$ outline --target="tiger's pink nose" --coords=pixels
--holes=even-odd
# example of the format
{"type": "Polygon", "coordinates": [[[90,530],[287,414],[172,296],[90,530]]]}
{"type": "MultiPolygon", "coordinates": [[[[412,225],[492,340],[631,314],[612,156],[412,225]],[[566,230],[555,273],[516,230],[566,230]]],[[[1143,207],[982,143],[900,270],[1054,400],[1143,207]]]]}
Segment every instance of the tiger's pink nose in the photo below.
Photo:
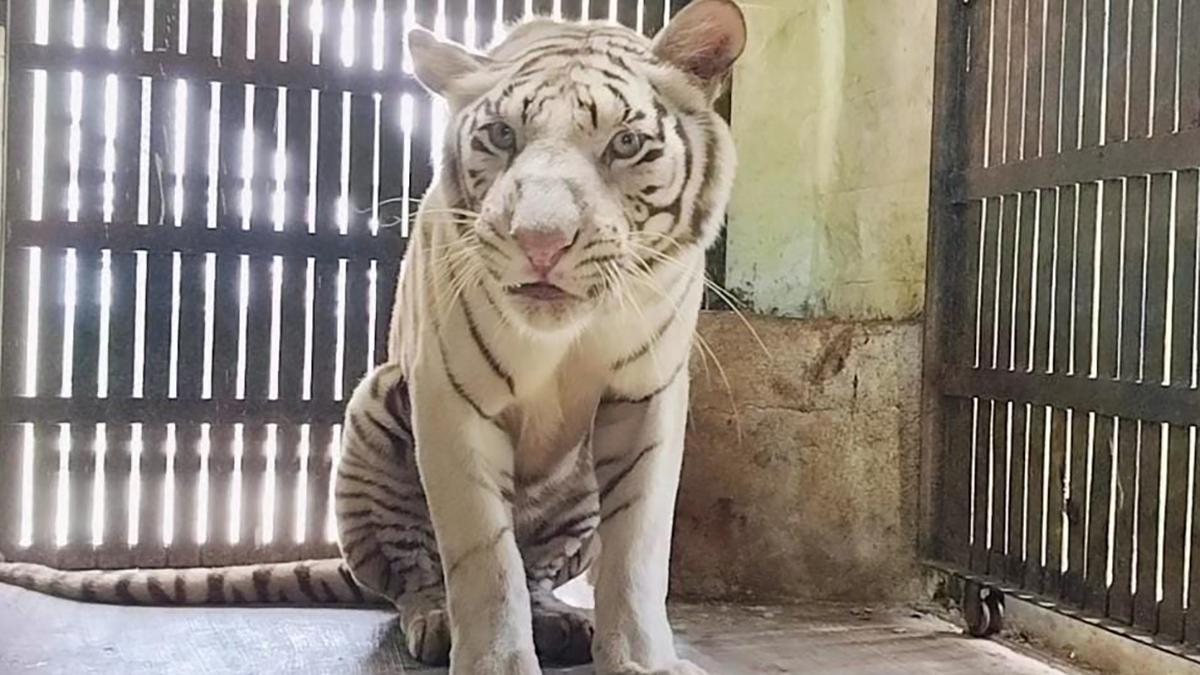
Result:
{"type": "Polygon", "coordinates": [[[515,232],[515,239],[517,244],[526,256],[535,272],[542,276],[546,276],[566,253],[572,242],[565,233],[559,230],[523,229],[515,232]]]}

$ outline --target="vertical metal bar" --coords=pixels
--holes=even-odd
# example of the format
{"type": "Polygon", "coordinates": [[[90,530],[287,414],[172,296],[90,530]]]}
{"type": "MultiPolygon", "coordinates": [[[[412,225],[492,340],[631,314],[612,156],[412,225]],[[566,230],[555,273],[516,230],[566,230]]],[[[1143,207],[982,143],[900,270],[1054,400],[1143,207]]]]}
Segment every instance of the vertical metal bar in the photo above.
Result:
{"type": "Polygon", "coordinates": [[[300,445],[301,441],[300,428],[297,424],[280,424],[277,430],[277,442],[274,515],[276,548],[290,556],[298,554],[297,546],[302,534],[297,528],[298,518],[298,509],[304,506],[297,503],[297,490],[301,464],[300,445]]]}
{"type": "Polygon", "coordinates": [[[1072,288],[1077,200],[1077,187],[1072,185],[1059,189],[1055,238],[1056,242],[1054,298],[1053,372],[1064,375],[1074,372],[1074,367],[1071,356],[1071,331],[1073,311],[1072,288]]]}
{"type": "Polygon", "coordinates": [[[27,560],[53,566],[57,566],[56,524],[59,477],[59,424],[36,424],[34,428],[32,483],[32,537],[30,547],[24,556],[27,560]]]}
{"type": "Polygon", "coordinates": [[[166,252],[147,252],[146,259],[145,318],[145,342],[144,397],[153,400],[162,400],[168,398],[171,365],[173,296],[173,256],[166,252]]]}
{"type": "Polygon", "coordinates": [[[1142,380],[1142,333],[1145,311],[1142,301],[1145,284],[1144,273],[1145,257],[1147,252],[1145,242],[1148,199],[1148,179],[1143,176],[1135,176],[1126,180],[1122,294],[1122,319],[1119,376],[1122,380],[1137,381],[1142,380]]]}
{"type": "MultiPolygon", "coordinates": [[[[1176,124],[1176,93],[1178,69],[1179,21],[1179,12],[1180,0],[1156,0],[1156,17],[1155,80],[1153,110],[1153,135],[1157,136],[1174,133],[1176,124]]],[[[1195,40],[1194,34],[1188,38],[1195,40]]]]}
{"type": "Polygon", "coordinates": [[[1101,615],[1107,611],[1108,587],[1108,567],[1109,545],[1108,541],[1110,504],[1114,449],[1113,445],[1114,417],[1099,415],[1095,417],[1088,491],[1087,551],[1084,606],[1101,615]]]}
{"type": "Polygon", "coordinates": [[[504,0],[503,9],[503,19],[506,24],[512,24],[522,19],[524,15],[524,0],[504,0]]]}
{"type": "MultiPolygon", "coordinates": [[[[254,108],[252,112],[254,148],[253,155],[250,159],[254,178],[248,187],[251,191],[250,204],[250,222],[252,228],[267,231],[275,228],[275,175],[277,127],[280,121],[277,117],[280,92],[278,87],[256,87],[254,98],[254,108]]],[[[259,44],[259,60],[278,57],[273,54],[269,56],[263,53],[262,48],[271,46],[259,44]]],[[[278,51],[277,44],[274,48],[276,55],[278,51]]]]}
{"type": "Polygon", "coordinates": [[[1170,174],[1156,174],[1150,177],[1150,194],[1149,223],[1147,227],[1145,310],[1144,319],[1144,379],[1148,382],[1160,382],[1164,380],[1165,353],[1168,274],[1174,176],[1170,174]]]}
{"type": "Polygon", "coordinates": [[[644,15],[644,33],[649,36],[655,36],[665,25],[665,4],[667,0],[645,0],[644,15]]]}
{"type": "Polygon", "coordinates": [[[1047,410],[1043,405],[1033,405],[1029,412],[1028,455],[1028,508],[1024,544],[1026,552],[1024,577],[1021,583],[1027,588],[1036,592],[1041,590],[1043,572],[1041,564],[1042,559],[1044,499],[1045,438],[1047,410]]]}
{"type": "Polygon", "coordinates": [[[1038,215],[1038,192],[1027,192],[1021,194],[1016,248],[1017,254],[1015,262],[1016,281],[1017,285],[1015,299],[1016,314],[1014,328],[1014,369],[1020,372],[1028,371],[1032,362],[1033,344],[1031,333],[1034,312],[1033,299],[1034,278],[1037,272],[1033,265],[1036,258],[1038,215]]]}
{"type": "Polygon", "coordinates": [[[1129,4],[1125,2],[1114,2],[1109,5],[1108,27],[1108,47],[1106,79],[1107,83],[1105,108],[1106,112],[1106,122],[1105,139],[1108,144],[1125,140],[1127,132],[1127,114],[1126,107],[1128,83],[1128,66],[1130,50],[1128,41],[1129,25],[1129,4]]]}
{"type": "Polygon", "coordinates": [[[1134,526],[1137,506],[1135,497],[1137,488],[1136,480],[1139,436],[1139,423],[1133,420],[1117,419],[1116,454],[1114,460],[1117,482],[1115,501],[1115,518],[1113,540],[1113,575],[1109,590],[1107,615],[1115,620],[1130,625],[1133,620],[1133,599],[1131,593],[1133,577],[1134,526]]]}
{"type": "Polygon", "coordinates": [[[1150,125],[1151,67],[1154,24],[1153,19],[1154,3],[1142,1],[1132,3],[1130,38],[1128,112],[1128,137],[1132,139],[1145,138],[1149,135],[1150,125]]]}
{"type": "Polygon", "coordinates": [[[1188,502],[1190,433],[1187,426],[1171,425],[1168,429],[1168,444],[1166,460],[1166,476],[1163,530],[1162,564],[1162,598],[1159,604],[1157,631],[1162,637],[1172,641],[1182,641],[1184,634],[1184,579],[1187,573],[1185,565],[1185,544],[1189,534],[1187,521],[1190,508],[1188,502]]]}
{"type": "Polygon", "coordinates": [[[93,398],[97,396],[98,386],[98,364],[100,351],[108,346],[100,343],[101,299],[102,292],[101,263],[99,253],[90,251],[77,251],[75,258],[76,272],[76,288],[74,318],[73,352],[69,357],[72,363],[72,398],[93,398]]]}
{"type": "Polygon", "coordinates": [[[1011,0],[992,0],[992,28],[990,37],[991,51],[990,80],[990,114],[988,126],[988,167],[1003,164],[1005,147],[1005,121],[1007,106],[1007,68],[1009,61],[1009,44],[1008,40],[1011,0]]]}
{"type": "Polygon", "coordinates": [[[1040,191],[1038,220],[1037,247],[1037,283],[1035,287],[1037,313],[1035,320],[1035,334],[1033,340],[1033,372],[1044,373],[1052,371],[1051,351],[1053,294],[1055,279],[1056,231],[1058,200],[1058,192],[1054,189],[1045,189],[1040,191]]]}
{"type": "Polygon", "coordinates": [[[262,496],[267,468],[266,457],[266,426],[256,421],[243,424],[243,440],[240,467],[241,486],[239,536],[236,555],[242,561],[254,558],[264,544],[262,526],[264,517],[262,496]]]}
{"type": "MultiPolygon", "coordinates": [[[[280,59],[280,50],[282,22],[282,3],[275,0],[266,2],[258,2],[256,11],[255,24],[255,63],[278,63],[280,59]]],[[[289,11],[303,12],[304,8],[299,2],[292,2],[289,7],[289,11]]],[[[273,115],[275,109],[273,104],[270,109],[273,115]]],[[[258,95],[264,94],[260,88],[258,95]]]]}
{"type": "Polygon", "coordinates": [[[562,19],[570,21],[577,21],[583,18],[583,0],[561,0],[561,5],[562,19]]]}
{"type": "Polygon", "coordinates": [[[330,91],[320,91],[319,98],[317,133],[316,192],[316,227],[319,232],[334,234],[339,232],[341,217],[339,206],[341,185],[342,121],[342,97],[340,92],[330,91]]]}
{"type": "Polygon", "coordinates": [[[1059,594],[1063,589],[1062,571],[1063,559],[1062,551],[1063,521],[1066,494],[1064,478],[1067,455],[1067,417],[1065,409],[1053,408],[1051,414],[1049,472],[1047,479],[1046,532],[1046,562],[1044,570],[1043,587],[1046,594],[1051,596],[1059,594]]]}
{"type": "Polygon", "coordinates": [[[18,559],[21,541],[22,513],[22,485],[24,466],[24,442],[26,433],[24,424],[1,424],[0,429],[0,552],[8,559],[18,559]]]}
{"type": "Polygon", "coordinates": [[[233,531],[231,527],[231,499],[233,495],[233,476],[235,463],[234,448],[234,430],[232,425],[214,423],[210,428],[210,452],[208,460],[208,504],[206,544],[201,550],[201,563],[210,566],[229,564],[232,560],[230,549],[233,531]]]}
{"type": "Polygon", "coordinates": [[[364,376],[371,365],[367,361],[368,331],[369,327],[368,305],[370,301],[370,290],[368,274],[369,264],[366,260],[349,260],[346,269],[344,302],[345,312],[343,344],[342,390],[342,400],[347,402],[357,384],[364,376]]]}
{"type": "MultiPolygon", "coordinates": [[[[285,157],[286,166],[285,170],[286,178],[283,214],[285,232],[307,232],[311,224],[309,220],[310,176],[310,166],[312,91],[306,88],[292,88],[287,90],[285,157]]],[[[294,45],[289,34],[289,46],[294,45]]]]}
{"type": "Polygon", "coordinates": [[[307,471],[307,518],[306,549],[319,549],[326,540],[326,521],[329,507],[329,479],[332,462],[330,449],[333,439],[331,427],[324,424],[315,424],[311,427],[309,457],[307,471]]]}
{"type": "Polygon", "coordinates": [[[1082,58],[1085,0],[1065,0],[1063,62],[1060,137],[1061,147],[1064,151],[1079,148],[1080,134],[1082,94],[1081,68],[1082,58]]]}
{"type": "Polygon", "coordinates": [[[979,345],[979,354],[980,366],[986,368],[995,367],[993,355],[997,353],[997,342],[996,325],[999,321],[996,315],[997,267],[1001,250],[1001,216],[1002,202],[1000,198],[992,198],[985,201],[984,231],[981,236],[983,241],[982,266],[980,270],[979,345]]]}
{"type": "Polygon", "coordinates": [[[1027,160],[1035,158],[1041,154],[1042,95],[1042,81],[1045,57],[1044,50],[1045,31],[1044,16],[1045,3],[1052,0],[1027,0],[1026,57],[1025,84],[1025,101],[1022,158],[1027,160]]]}
{"type": "Polygon", "coordinates": [[[1105,131],[1103,102],[1105,62],[1105,38],[1108,0],[1087,0],[1085,15],[1085,26],[1083,64],[1084,71],[1082,84],[1081,147],[1092,147],[1099,144],[1105,131]]]}
{"type": "Polygon", "coordinates": [[[1024,521],[1026,495],[1025,490],[1027,445],[1026,424],[1028,419],[1026,402],[1019,401],[1012,403],[1011,416],[1011,427],[1009,435],[1008,482],[1006,489],[1008,501],[1005,529],[1007,536],[1005,547],[1005,577],[1015,583],[1019,583],[1023,577],[1024,559],[1023,543],[1025,534],[1024,521]]]}
{"type": "Polygon", "coordinates": [[[1063,72],[1064,26],[1065,16],[1064,0],[1047,0],[1045,33],[1045,59],[1043,93],[1041,144],[1042,154],[1046,156],[1058,154],[1060,146],[1060,131],[1059,118],[1061,111],[1061,87],[1063,72]]]}
{"type": "Polygon", "coordinates": [[[465,42],[465,23],[468,13],[467,0],[444,0],[445,14],[445,23],[447,30],[447,37],[451,40],[461,44],[465,42]]]}
{"type": "MultiPolygon", "coordinates": [[[[965,149],[961,161],[967,167],[983,167],[988,153],[988,107],[985,103],[988,98],[989,53],[991,30],[991,0],[981,0],[968,5],[962,12],[967,13],[970,24],[966,30],[970,36],[970,51],[965,55],[967,74],[957,76],[965,81],[965,92],[946,99],[942,106],[954,106],[962,110],[952,110],[965,120],[966,130],[965,149]]],[[[941,71],[941,77],[950,77],[950,71],[941,71]]],[[[950,171],[960,167],[950,167],[950,171]]]]}
{"type": "Polygon", "coordinates": [[[1195,168],[1178,172],[1176,179],[1176,205],[1174,235],[1174,264],[1172,284],[1172,347],[1169,380],[1173,386],[1184,388],[1191,386],[1196,342],[1194,324],[1196,303],[1197,251],[1198,203],[1200,196],[1200,173],[1195,168]]]}
{"type": "Polygon", "coordinates": [[[1067,568],[1062,590],[1065,598],[1071,603],[1082,606],[1085,598],[1084,579],[1086,563],[1086,547],[1087,479],[1089,432],[1089,416],[1087,410],[1077,408],[1071,411],[1069,451],[1069,480],[1067,484],[1065,511],[1067,518],[1066,534],[1067,542],[1067,568]]]}
{"type": "MultiPolygon", "coordinates": [[[[195,56],[208,56],[212,54],[212,40],[214,35],[213,24],[214,5],[210,2],[190,2],[188,9],[188,35],[187,54],[195,56]]],[[[298,14],[299,7],[295,7],[299,2],[293,2],[293,11],[298,14]]],[[[192,82],[197,87],[202,86],[206,87],[206,83],[198,82],[192,82]]]]}
{"type": "MultiPolygon", "coordinates": [[[[207,260],[204,254],[189,253],[180,255],[179,272],[179,291],[177,395],[180,400],[198,401],[203,394],[206,332],[207,260]]],[[[176,425],[174,540],[167,558],[172,566],[194,566],[201,563],[199,543],[207,533],[199,529],[201,479],[201,425],[193,421],[176,425]]],[[[199,134],[189,132],[189,141],[202,138],[203,158],[196,158],[192,154],[200,151],[188,144],[189,175],[207,176],[207,151],[208,89],[205,84],[191,87],[191,94],[202,95],[205,101],[202,105],[191,107],[191,114],[203,118],[203,123],[194,119],[189,120],[189,130],[200,130],[199,134]]],[[[198,185],[185,193],[188,206],[184,212],[196,214],[192,227],[205,227],[207,187],[201,189],[198,185]]]]}
{"type": "Polygon", "coordinates": [[[138,542],[134,552],[134,562],[139,567],[160,567],[165,565],[167,558],[163,540],[164,495],[166,468],[165,426],[159,424],[143,424],[142,429],[142,448],[139,461],[139,485],[138,542]]]}
{"type": "Polygon", "coordinates": [[[1012,370],[1014,338],[1014,291],[1017,283],[1018,263],[1017,237],[1019,226],[1019,195],[1006,195],[1003,199],[1000,244],[1000,258],[997,263],[996,325],[997,330],[995,351],[992,360],[993,367],[999,370],[1012,370]]]}
{"type": "Polygon", "coordinates": [[[175,430],[174,486],[173,519],[173,540],[167,555],[168,564],[175,567],[200,565],[200,554],[198,542],[201,535],[198,526],[201,459],[199,450],[200,436],[200,426],[194,423],[177,423],[175,430]]]}
{"type": "Polygon", "coordinates": [[[312,378],[311,383],[312,399],[319,405],[327,404],[333,400],[333,392],[336,354],[333,348],[338,338],[337,325],[338,280],[339,267],[337,261],[318,260],[315,265],[314,282],[314,299],[312,304],[313,328],[312,378]]]}
{"type": "Polygon", "coordinates": [[[1024,127],[1023,112],[1025,108],[1026,22],[1027,0],[1007,0],[1010,4],[1007,25],[1009,50],[1005,66],[1006,94],[1006,102],[1004,130],[1004,162],[1015,162],[1020,160],[1023,144],[1022,131],[1024,127]]]}
{"type": "Polygon", "coordinates": [[[215,264],[213,342],[211,372],[211,388],[212,398],[218,400],[232,400],[236,394],[240,322],[240,286],[241,268],[239,256],[231,252],[218,252],[215,264]]]}
{"type": "Polygon", "coordinates": [[[987,535],[989,524],[989,494],[990,474],[989,469],[992,458],[993,429],[996,404],[992,401],[979,399],[975,424],[973,480],[974,494],[973,543],[970,560],[972,570],[983,573],[988,572],[990,563],[990,549],[987,535]]]}
{"type": "Polygon", "coordinates": [[[1200,41],[1194,38],[1200,33],[1200,4],[1189,1],[1180,2],[1181,13],[1179,31],[1179,73],[1178,77],[1179,95],[1179,128],[1183,130],[1195,128],[1200,125],[1200,41]]]}
{"type": "MultiPolygon", "coordinates": [[[[246,340],[245,398],[254,401],[263,401],[268,399],[270,382],[272,306],[273,302],[272,257],[256,256],[249,257],[248,268],[248,285],[246,340]]],[[[285,328],[281,326],[281,337],[285,328]]]]}
{"type": "Polygon", "coordinates": [[[305,361],[306,336],[305,325],[308,306],[306,294],[307,259],[287,257],[282,260],[281,298],[280,309],[279,395],[281,400],[300,401],[303,394],[303,375],[307,365],[305,361]]]}
{"type": "Polygon", "coordinates": [[[1134,625],[1150,631],[1156,630],[1158,609],[1156,568],[1158,556],[1157,544],[1158,531],[1160,458],[1161,446],[1161,427],[1158,423],[1144,422],[1140,428],[1140,443],[1138,451],[1138,475],[1136,516],[1138,530],[1136,544],[1138,559],[1135,573],[1136,591],[1134,595],[1133,618],[1134,625]]]}
{"type": "Polygon", "coordinates": [[[1103,182],[1103,211],[1101,215],[1100,233],[1101,245],[1098,333],[1096,366],[1098,378],[1116,379],[1119,371],[1118,359],[1121,318],[1121,292],[1122,234],[1124,203],[1124,180],[1116,179],[1103,182]]]}
{"type": "Polygon", "coordinates": [[[132,566],[133,558],[129,543],[131,512],[129,508],[131,491],[131,432],[129,426],[108,424],[105,429],[104,482],[105,514],[102,545],[98,551],[99,566],[103,568],[123,568],[132,566]]]}
{"type": "Polygon", "coordinates": [[[80,222],[99,222],[103,219],[105,196],[105,169],[106,77],[98,75],[81,76],[82,89],[80,99],[78,170],[78,217],[80,222]]]}
{"type": "Polygon", "coordinates": [[[70,445],[67,466],[69,481],[67,545],[60,551],[59,563],[62,567],[73,569],[88,569],[95,567],[96,559],[92,536],[93,490],[95,482],[95,460],[94,445],[96,434],[96,426],[89,424],[72,424],[70,431],[70,445]]]}
{"type": "Polygon", "coordinates": [[[638,0],[626,0],[617,3],[617,21],[622,25],[633,30],[637,29],[637,12],[638,0]]]}
{"type": "Polygon", "coordinates": [[[376,327],[375,350],[375,365],[400,358],[389,354],[390,328],[396,290],[398,286],[399,260],[387,258],[379,260],[376,273],[376,327]]]}

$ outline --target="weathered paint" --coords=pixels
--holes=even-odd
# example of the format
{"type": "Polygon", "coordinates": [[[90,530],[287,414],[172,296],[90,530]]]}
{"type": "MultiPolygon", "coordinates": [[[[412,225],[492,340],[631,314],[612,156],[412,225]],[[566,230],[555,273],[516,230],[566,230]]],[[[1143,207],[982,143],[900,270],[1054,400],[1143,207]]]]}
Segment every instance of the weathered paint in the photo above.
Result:
{"type": "Polygon", "coordinates": [[[849,319],[907,319],[919,315],[922,307],[927,211],[935,8],[934,0],[756,0],[743,2],[751,38],[735,74],[732,120],[741,160],[730,216],[725,284],[757,311],[786,316],[849,319]]]}

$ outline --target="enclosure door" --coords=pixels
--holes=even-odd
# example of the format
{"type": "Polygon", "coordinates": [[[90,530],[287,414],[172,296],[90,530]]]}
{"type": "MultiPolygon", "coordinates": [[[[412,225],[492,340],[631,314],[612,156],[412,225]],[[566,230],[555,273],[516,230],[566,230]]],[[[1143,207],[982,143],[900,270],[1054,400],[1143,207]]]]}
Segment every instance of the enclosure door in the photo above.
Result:
{"type": "Polygon", "coordinates": [[[943,0],[940,8],[925,375],[925,525],[927,553],[941,565],[994,579],[1064,606],[1153,633],[1165,644],[1200,643],[1200,567],[1192,548],[1200,539],[1196,494],[1196,425],[1200,423],[1200,396],[1197,387],[1197,210],[1200,188],[1200,2],[1184,0],[943,0]]]}

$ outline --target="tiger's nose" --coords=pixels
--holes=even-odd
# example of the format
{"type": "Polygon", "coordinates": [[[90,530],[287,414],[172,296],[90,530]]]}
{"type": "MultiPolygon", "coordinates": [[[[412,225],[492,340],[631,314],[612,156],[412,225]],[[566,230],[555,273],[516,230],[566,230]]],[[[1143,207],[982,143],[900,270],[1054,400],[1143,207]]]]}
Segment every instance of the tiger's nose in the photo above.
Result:
{"type": "Polygon", "coordinates": [[[525,255],[534,271],[540,276],[545,277],[563,257],[573,242],[564,231],[556,229],[530,229],[519,229],[514,235],[517,245],[525,255]]]}

